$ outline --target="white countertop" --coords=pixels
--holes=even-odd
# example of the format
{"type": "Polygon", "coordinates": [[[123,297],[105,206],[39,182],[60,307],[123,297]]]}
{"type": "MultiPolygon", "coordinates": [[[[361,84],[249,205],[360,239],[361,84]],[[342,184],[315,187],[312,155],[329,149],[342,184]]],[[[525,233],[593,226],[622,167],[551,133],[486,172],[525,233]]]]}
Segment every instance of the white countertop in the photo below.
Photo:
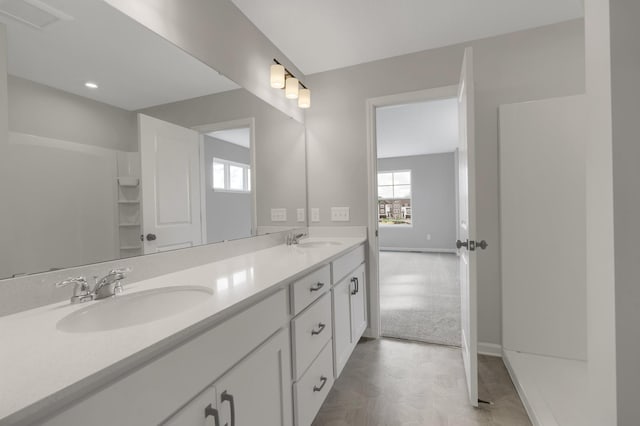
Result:
{"type": "Polygon", "coordinates": [[[0,424],[18,421],[52,405],[64,403],[111,380],[118,375],[138,366],[158,353],[163,352],[246,307],[310,271],[364,242],[365,238],[323,238],[341,243],[341,245],[309,248],[280,245],[127,285],[123,280],[125,294],[151,289],[172,286],[203,286],[213,291],[213,295],[206,301],[176,315],[148,323],[106,331],[79,333],[60,332],[56,327],[58,321],[69,314],[99,301],[71,305],[68,301],[49,305],[0,318],[0,424]]]}

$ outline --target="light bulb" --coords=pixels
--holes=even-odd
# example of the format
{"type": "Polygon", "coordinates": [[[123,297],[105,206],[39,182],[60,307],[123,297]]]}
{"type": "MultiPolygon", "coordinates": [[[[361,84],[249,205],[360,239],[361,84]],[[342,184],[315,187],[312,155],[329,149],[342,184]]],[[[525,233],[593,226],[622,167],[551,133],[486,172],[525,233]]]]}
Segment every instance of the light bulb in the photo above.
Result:
{"type": "Polygon", "coordinates": [[[285,94],[286,98],[291,99],[296,99],[298,98],[299,90],[299,84],[298,79],[291,77],[286,79],[285,92],[285,94]]]}
{"type": "Polygon", "coordinates": [[[285,70],[284,66],[277,64],[273,64],[275,65],[271,65],[270,78],[270,83],[272,88],[276,88],[281,89],[285,87],[285,70]]]}
{"type": "Polygon", "coordinates": [[[310,90],[305,88],[303,88],[299,90],[298,106],[301,108],[305,109],[310,108],[310,90]]]}

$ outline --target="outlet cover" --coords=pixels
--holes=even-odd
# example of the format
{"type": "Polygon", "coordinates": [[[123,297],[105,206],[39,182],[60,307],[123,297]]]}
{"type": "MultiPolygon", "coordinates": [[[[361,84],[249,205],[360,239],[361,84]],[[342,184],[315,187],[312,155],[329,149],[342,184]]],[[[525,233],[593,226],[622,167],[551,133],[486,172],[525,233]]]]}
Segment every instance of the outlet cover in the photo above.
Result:
{"type": "Polygon", "coordinates": [[[298,208],[297,211],[297,221],[300,222],[305,222],[305,209],[303,208],[298,208]]]}
{"type": "Polygon", "coordinates": [[[271,221],[274,222],[283,222],[287,221],[287,213],[286,208],[272,208],[271,211],[271,221]]]}
{"type": "Polygon", "coordinates": [[[320,222],[320,209],[318,208],[312,208],[311,211],[311,217],[312,215],[311,221],[314,222],[320,222]]]}
{"type": "Polygon", "coordinates": [[[331,220],[334,221],[350,221],[349,207],[332,207],[331,210],[331,220]]]}

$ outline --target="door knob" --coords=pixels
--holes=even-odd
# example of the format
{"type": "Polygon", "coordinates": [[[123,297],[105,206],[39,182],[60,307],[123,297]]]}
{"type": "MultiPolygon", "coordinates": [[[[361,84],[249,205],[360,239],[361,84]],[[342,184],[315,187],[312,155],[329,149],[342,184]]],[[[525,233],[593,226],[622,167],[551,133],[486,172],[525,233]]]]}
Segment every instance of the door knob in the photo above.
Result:
{"type": "Polygon", "coordinates": [[[484,250],[485,249],[489,246],[485,240],[481,240],[480,242],[476,242],[476,247],[479,247],[484,250]]]}
{"type": "Polygon", "coordinates": [[[457,239],[456,244],[457,249],[461,249],[463,247],[468,248],[468,244],[469,244],[468,240],[464,242],[460,241],[462,240],[458,240],[457,239]]]}
{"type": "Polygon", "coordinates": [[[147,242],[148,241],[153,241],[157,239],[155,238],[157,238],[155,234],[150,233],[146,235],[147,242]]]}

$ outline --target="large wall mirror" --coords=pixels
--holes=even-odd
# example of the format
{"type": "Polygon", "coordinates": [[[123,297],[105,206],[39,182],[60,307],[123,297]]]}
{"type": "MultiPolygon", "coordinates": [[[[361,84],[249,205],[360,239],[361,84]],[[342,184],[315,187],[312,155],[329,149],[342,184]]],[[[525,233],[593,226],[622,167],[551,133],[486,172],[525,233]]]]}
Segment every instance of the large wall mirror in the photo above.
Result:
{"type": "Polygon", "coordinates": [[[0,23],[6,27],[8,104],[8,166],[11,178],[8,194],[1,194],[2,202],[10,205],[11,232],[1,237],[11,253],[8,271],[0,271],[0,278],[10,277],[252,236],[260,233],[306,225],[305,126],[293,120],[101,0],[46,0],[37,3],[4,2],[0,23]]]}

